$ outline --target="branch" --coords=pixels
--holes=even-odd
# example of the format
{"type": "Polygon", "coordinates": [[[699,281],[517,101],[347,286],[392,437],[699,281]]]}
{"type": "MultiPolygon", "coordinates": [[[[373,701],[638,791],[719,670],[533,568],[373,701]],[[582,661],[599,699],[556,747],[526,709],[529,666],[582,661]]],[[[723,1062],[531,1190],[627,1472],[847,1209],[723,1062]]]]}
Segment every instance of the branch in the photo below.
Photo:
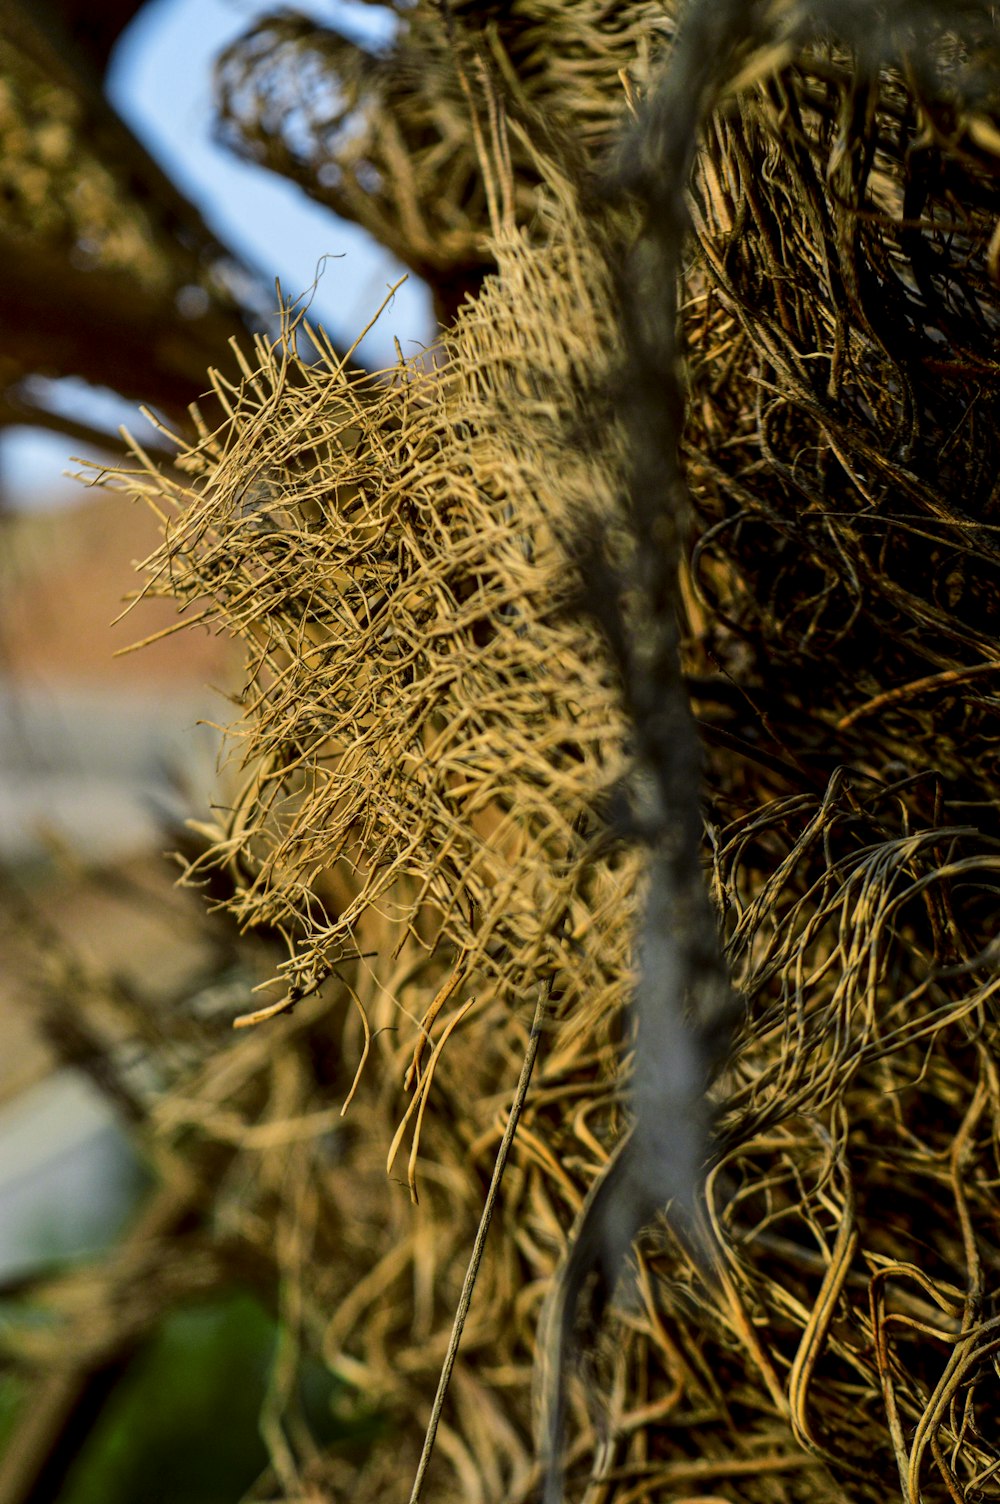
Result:
{"type": "MultiPolygon", "coordinates": [[[[612,192],[639,200],[644,226],[620,273],[618,314],[626,356],[615,405],[630,442],[630,474],[625,506],[631,556],[610,597],[602,596],[603,628],[618,666],[634,734],[636,789],[642,796],[641,825],[649,846],[648,895],[639,938],[639,979],[635,990],[636,1062],[630,1091],[634,1130],[615,1153],[581,1213],[546,1316],[547,1382],[544,1409],[547,1504],[559,1504],[566,1369],[581,1303],[588,1290],[587,1327],[594,1329],[636,1235],[669,1205],[681,1231],[690,1231],[708,1154],[710,1122],[704,1091],[731,1026],[733,999],[701,865],[700,750],[679,659],[679,573],[687,496],[678,452],[684,416],[678,319],[678,291],[687,224],[686,195],[699,131],[757,18],[757,6],[744,0],[696,0],[689,8],[670,62],[626,147],[612,192]]],[[[585,575],[607,578],[610,566],[591,539],[582,560],[585,575]]]]}

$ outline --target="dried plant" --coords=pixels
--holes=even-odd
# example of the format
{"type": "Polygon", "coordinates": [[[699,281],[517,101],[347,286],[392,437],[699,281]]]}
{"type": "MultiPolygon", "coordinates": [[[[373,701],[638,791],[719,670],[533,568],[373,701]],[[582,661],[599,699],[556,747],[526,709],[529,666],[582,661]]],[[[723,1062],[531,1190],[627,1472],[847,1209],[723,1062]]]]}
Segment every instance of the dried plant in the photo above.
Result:
{"type": "MultiPolygon", "coordinates": [[[[146,466],[119,481],[163,509],[164,545],[147,564],[148,585],[247,644],[247,673],[231,738],[243,783],[190,866],[244,930],[283,936],[282,995],[242,1020],[261,1023],[157,1109],[165,1129],[238,1146],[223,1199],[247,1243],[282,1270],[290,1328],[400,1419],[391,1448],[356,1471],[314,1456],[310,1476],[362,1499],[409,1491],[429,1418],[439,1447],[425,1480],[432,1497],[521,1500],[538,1489],[527,1394],[539,1310],[579,1214],[555,1316],[565,1344],[585,1316],[590,1386],[570,1386],[568,1488],[621,1501],[679,1498],[697,1486],[756,1501],[997,1498],[998,1080],[996,1061],[996,626],[997,32],[990,6],[857,7],[692,5],[661,80],[627,90],[637,123],[598,181],[580,171],[580,147],[517,100],[518,66],[480,72],[457,40],[438,39],[454,100],[465,99],[468,161],[479,162],[494,272],[442,337],[440,359],[362,378],[335,355],[305,364],[291,312],[278,344],[258,343],[237,384],[215,379],[230,420],[179,449],[185,484],[146,466]],[[626,1245],[671,1191],[676,1215],[643,1231],[620,1301],[595,1325],[626,1245]],[[494,1216],[459,1347],[448,1348],[471,1247],[494,1216]],[[320,1151],[320,1116],[336,1095],[353,1098],[332,1165],[320,1151]],[[677,1222],[712,1134],[699,1229],[677,1222]],[[406,1148],[412,1210],[383,1178],[406,1148]],[[442,1363],[455,1361],[443,1409],[431,1400],[442,1363]],[[247,1093],[237,1121],[227,1116],[232,1070],[247,1093]],[[741,1005],[733,1049],[726,973],[727,969],[741,1005]],[[588,1417],[588,1392],[607,1396],[601,1421],[588,1417]]],[[[304,1476],[275,1419],[272,1440],[285,1497],[301,1496],[304,1476]]],[[[650,5],[648,52],[674,34],[650,5]]],[[[634,66],[631,8],[617,67],[634,66]]]]}

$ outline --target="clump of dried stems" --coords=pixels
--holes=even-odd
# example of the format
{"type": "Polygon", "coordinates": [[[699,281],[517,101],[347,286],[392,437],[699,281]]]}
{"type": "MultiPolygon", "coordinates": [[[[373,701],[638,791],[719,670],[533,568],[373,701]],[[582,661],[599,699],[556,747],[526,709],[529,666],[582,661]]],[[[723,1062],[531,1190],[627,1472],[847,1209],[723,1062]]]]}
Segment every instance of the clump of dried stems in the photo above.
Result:
{"type": "MultiPolygon", "coordinates": [[[[442,337],[439,357],[366,378],[335,355],[300,359],[301,315],[214,385],[231,417],[179,451],[180,479],[146,466],[119,481],[163,510],[164,545],[147,564],[147,586],[245,643],[247,668],[230,737],[240,786],[188,868],[244,930],[283,938],[279,997],[250,1014],[260,1022],[157,1102],[154,1121],[206,1163],[226,1145],[218,1215],[281,1273],[288,1330],[394,1415],[392,1441],[361,1466],[310,1456],[317,1496],[408,1496],[485,1194],[516,1093],[520,1119],[490,1193],[493,1223],[441,1416],[426,1497],[517,1501],[538,1490],[528,1396],[540,1308],[587,1194],[624,1182],[610,1221],[584,1212],[573,1297],[615,1274],[621,1247],[671,1188],[685,1200],[684,1155],[709,1153],[699,1229],[660,1220],[634,1245],[633,1272],[588,1353],[604,1414],[571,1385],[567,1485],[574,1497],[677,1501],[698,1492],[756,1501],[989,1499],[1000,1496],[997,977],[997,450],[1000,38],[989,6],[835,7],[698,5],[680,32],[658,6],[631,6],[613,44],[588,13],[602,67],[580,70],[583,118],[638,116],[596,192],[532,76],[498,22],[476,66],[439,32],[440,69],[453,59],[456,133],[489,213],[492,274],[442,337]],[[689,1066],[655,1101],[665,1061],[688,1049],[689,1066]],[[666,75],[644,88],[646,58],[667,47],[666,75]],[[328,1107],[353,1097],[330,1151],[328,1107]],[[739,1006],[731,1045],[723,953],[739,1006]],[[679,1148],[688,1106],[702,1126],[679,1148]]],[[[270,1434],[285,1497],[304,1497],[303,1468],[276,1409],[270,1434]]],[[[384,142],[397,127],[384,100],[367,122],[384,142]]],[[[430,9],[417,6],[412,31],[425,49],[430,9]]]]}

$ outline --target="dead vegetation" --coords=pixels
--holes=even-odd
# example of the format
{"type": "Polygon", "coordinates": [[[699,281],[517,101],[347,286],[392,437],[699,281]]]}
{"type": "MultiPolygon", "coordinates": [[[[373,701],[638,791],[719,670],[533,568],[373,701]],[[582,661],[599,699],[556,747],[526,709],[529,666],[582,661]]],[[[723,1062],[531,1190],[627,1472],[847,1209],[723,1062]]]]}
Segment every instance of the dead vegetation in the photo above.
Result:
{"type": "MultiPolygon", "coordinates": [[[[336,357],[304,364],[293,312],[277,345],[258,342],[237,384],[215,381],[230,420],[180,448],[181,481],[144,466],[116,481],[162,508],[165,543],[147,564],[147,589],[187,602],[245,643],[247,666],[231,737],[242,784],[187,867],[243,931],[283,944],[279,997],[253,1013],[261,1026],[205,1053],[148,1107],[152,1132],[179,1147],[232,1241],[278,1277],[286,1330],[393,1415],[392,1439],[358,1468],[318,1453],[285,1415],[280,1364],[269,1428],[276,1498],[408,1497],[486,1193],[493,1218],[425,1483],[426,1498],[511,1501],[533,1497],[541,1481],[528,1404],[540,1311],[580,1210],[621,1164],[637,1053],[639,1170],[680,1121],[714,1050],[711,1141],[697,1238],[660,1217],[646,1230],[571,1396],[566,1491],[587,1500],[885,1501],[981,1500],[1000,1496],[997,985],[996,534],[998,39],[990,7],[883,9],[877,37],[866,7],[821,8],[693,6],[661,83],[618,79],[673,35],[660,6],[633,7],[580,89],[601,92],[607,120],[637,112],[622,155],[581,168],[579,139],[560,152],[559,112],[521,88],[520,25],[498,19],[477,53],[461,7],[437,42],[491,226],[488,279],[442,337],[440,359],[365,378],[336,357]],[[648,1067],[661,973],[635,963],[666,932],[680,957],[669,1058],[693,1042],[695,1068],[653,1102],[648,1067]],[[684,863],[700,797],[701,867],[740,1011],[733,1042],[684,863]],[[675,399],[671,269],[679,269],[683,407],[675,399]],[[683,686],[701,742],[701,784],[692,776],[683,686]],[[515,1096],[520,1114],[503,1175],[492,1175],[515,1096]],[[682,512],[671,457],[675,437],[691,508],[682,512]]],[[[616,1239],[650,1211],[633,1185],[623,1225],[582,1217],[576,1243],[585,1317],[597,1314],[590,1275],[614,1276],[616,1239]]],[[[424,42],[436,13],[418,5],[396,46],[424,42]]]]}

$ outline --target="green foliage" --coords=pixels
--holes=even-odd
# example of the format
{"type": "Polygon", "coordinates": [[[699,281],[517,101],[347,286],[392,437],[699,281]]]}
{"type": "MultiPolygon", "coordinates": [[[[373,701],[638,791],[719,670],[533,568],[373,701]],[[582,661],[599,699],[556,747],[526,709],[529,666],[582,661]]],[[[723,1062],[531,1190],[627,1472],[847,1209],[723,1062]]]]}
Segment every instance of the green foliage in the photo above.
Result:
{"type": "MultiPolygon", "coordinates": [[[[229,1504],[241,1499],[268,1465],[268,1455],[260,1430],[260,1414],[265,1399],[278,1331],[276,1323],[251,1296],[238,1294],[171,1314],[114,1391],[61,1494],[59,1504],[229,1504]]],[[[369,1421],[350,1431],[334,1416],[333,1401],[340,1387],[318,1364],[304,1364],[300,1379],[301,1401],[319,1444],[366,1440],[379,1426],[369,1421]]]]}

